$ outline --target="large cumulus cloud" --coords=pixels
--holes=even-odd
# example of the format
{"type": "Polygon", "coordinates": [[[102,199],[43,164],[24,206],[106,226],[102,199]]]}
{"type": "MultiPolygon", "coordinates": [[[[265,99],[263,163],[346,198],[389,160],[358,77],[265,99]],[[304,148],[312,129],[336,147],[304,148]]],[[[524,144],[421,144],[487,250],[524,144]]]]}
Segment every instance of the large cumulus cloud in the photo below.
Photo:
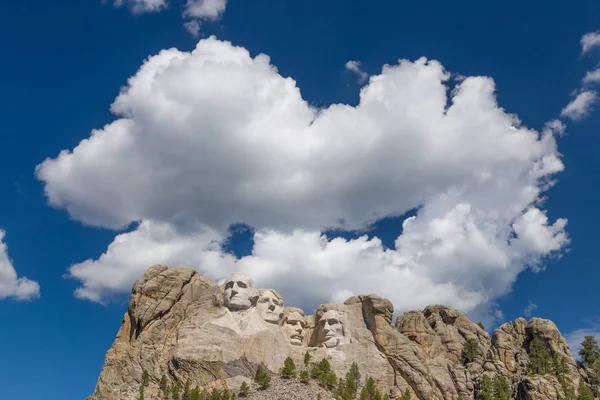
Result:
{"type": "Polygon", "coordinates": [[[563,169],[554,136],[564,127],[555,121],[540,132],[524,127],[516,116],[505,112],[497,103],[491,77],[467,77],[455,82],[439,63],[424,58],[387,65],[361,89],[359,105],[335,104],[320,110],[309,105],[292,78],[281,76],[265,54],[252,57],[247,50],[213,38],[200,41],[192,53],[169,49],[149,58],[123,89],[111,107],[118,119],[84,139],[78,146],[40,164],[36,171],[50,203],[86,224],[116,229],[144,220],[137,230],[122,235],[98,261],[91,260],[70,269],[84,284],[78,295],[96,300],[126,289],[149,263],[165,261],[191,265],[218,278],[235,269],[249,269],[261,283],[276,286],[287,298],[306,303],[341,298],[351,293],[373,291],[392,298],[398,307],[418,307],[438,300],[470,311],[502,295],[525,267],[537,268],[545,257],[560,251],[568,242],[564,219],[549,222],[542,208],[543,192],[552,185],[553,175],[563,169]],[[380,218],[401,214],[417,208],[416,216],[406,220],[394,249],[384,249],[378,239],[329,240],[319,233],[326,229],[361,229],[380,218]],[[228,225],[243,222],[257,229],[253,255],[238,261],[220,253],[208,268],[202,257],[204,250],[216,254],[214,243],[225,239],[228,225]],[[169,233],[157,242],[180,247],[137,263],[130,256],[142,254],[155,229],[169,233]],[[100,271],[110,271],[118,285],[96,280],[100,271]]]}

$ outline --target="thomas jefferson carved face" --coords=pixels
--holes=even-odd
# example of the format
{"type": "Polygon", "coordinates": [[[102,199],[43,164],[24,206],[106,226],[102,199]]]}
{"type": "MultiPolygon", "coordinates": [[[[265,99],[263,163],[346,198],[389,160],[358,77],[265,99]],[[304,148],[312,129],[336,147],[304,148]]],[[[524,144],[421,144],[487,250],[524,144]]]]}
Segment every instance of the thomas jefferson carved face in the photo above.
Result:
{"type": "Polygon", "coordinates": [[[341,342],[344,337],[344,328],[341,313],[335,310],[329,310],[324,313],[319,320],[318,327],[319,331],[318,342],[318,346],[323,346],[330,348],[337,346],[341,342]]]}
{"type": "Polygon", "coordinates": [[[280,320],[282,316],[283,312],[283,299],[277,294],[271,290],[261,290],[258,300],[257,305],[260,315],[266,322],[277,324],[280,320]]]}
{"type": "Polygon", "coordinates": [[[257,296],[257,291],[254,287],[254,283],[251,277],[244,273],[234,273],[225,281],[224,296],[224,306],[233,311],[238,311],[247,309],[252,307],[257,296]]]}
{"type": "Polygon", "coordinates": [[[305,317],[303,313],[300,309],[290,308],[292,309],[286,309],[284,316],[284,320],[283,329],[291,344],[298,346],[302,345],[306,323],[305,317]]]}

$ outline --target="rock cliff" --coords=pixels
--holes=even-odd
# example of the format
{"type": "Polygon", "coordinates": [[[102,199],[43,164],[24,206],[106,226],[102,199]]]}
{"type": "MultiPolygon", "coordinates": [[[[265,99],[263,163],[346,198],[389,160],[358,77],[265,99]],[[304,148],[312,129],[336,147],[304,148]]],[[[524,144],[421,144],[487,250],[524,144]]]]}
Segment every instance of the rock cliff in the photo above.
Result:
{"type": "Polygon", "coordinates": [[[319,306],[314,315],[305,315],[302,310],[286,306],[277,291],[255,288],[251,277],[240,273],[233,274],[222,286],[189,268],[152,266],[134,285],[128,307],[115,340],[108,352],[95,389],[89,400],[138,400],[141,382],[146,378],[145,399],[161,399],[160,379],[170,384],[190,382],[192,386],[227,388],[238,391],[243,381],[250,384],[259,365],[264,365],[271,374],[278,374],[286,358],[291,357],[297,365],[303,365],[306,352],[315,363],[326,358],[338,377],[343,377],[355,362],[363,376],[373,376],[378,387],[392,399],[408,391],[414,399],[475,399],[484,375],[506,377],[515,399],[554,399],[577,387],[585,375],[571,355],[567,343],[553,322],[537,318],[527,321],[522,318],[503,324],[490,335],[457,310],[440,305],[430,305],[423,310],[404,313],[393,322],[393,304],[373,294],[351,297],[342,304],[326,304],[319,306]],[[562,362],[562,370],[533,374],[530,367],[530,345],[535,339],[553,360],[562,362]],[[466,358],[464,351],[468,342],[473,354],[466,358]]]}

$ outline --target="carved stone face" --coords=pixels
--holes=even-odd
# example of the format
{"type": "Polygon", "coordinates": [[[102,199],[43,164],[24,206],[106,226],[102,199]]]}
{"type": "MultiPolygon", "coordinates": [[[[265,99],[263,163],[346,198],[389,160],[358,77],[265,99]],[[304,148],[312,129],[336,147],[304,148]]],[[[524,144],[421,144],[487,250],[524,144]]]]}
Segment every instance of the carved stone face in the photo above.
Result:
{"type": "Polygon", "coordinates": [[[283,313],[283,302],[281,297],[277,296],[273,291],[269,290],[263,290],[258,298],[257,307],[261,317],[267,322],[277,324],[281,318],[283,313]]]}
{"type": "Polygon", "coordinates": [[[341,317],[341,313],[335,310],[329,310],[324,313],[319,320],[318,326],[319,332],[318,341],[318,345],[330,348],[337,346],[341,342],[344,337],[344,329],[341,317]]]}
{"type": "Polygon", "coordinates": [[[298,311],[295,310],[288,313],[285,318],[283,326],[283,330],[292,345],[301,346],[304,336],[304,332],[306,325],[305,317],[298,311]]]}
{"type": "Polygon", "coordinates": [[[225,281],[224,296],[224,306],[233,311],[238,311],[250,308],[253,304],[253,300],[257,294],[252,278],[248,275],[244,273],[234,273],[225,281]]]}

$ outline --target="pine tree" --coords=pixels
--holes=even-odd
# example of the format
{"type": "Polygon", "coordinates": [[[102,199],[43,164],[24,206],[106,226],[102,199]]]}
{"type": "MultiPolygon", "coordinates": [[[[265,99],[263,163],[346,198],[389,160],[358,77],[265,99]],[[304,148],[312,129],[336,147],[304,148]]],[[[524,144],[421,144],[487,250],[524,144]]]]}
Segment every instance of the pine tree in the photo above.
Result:
{"type": "Polygon", "coordinates": [[[168,384],[167,379],[165,375],[163,375],[160,381],[159,386],[160,389],[163,394],[163,398],[168,398],[168,384]]]}
{"type": "Polygon", "coordinates": [[[407,388],[404,392],[400,398],[400,400],[411,400],[411,395],[409,389],[407,388]]]}
{"type": "Polygon", "coordinates": [[[590,387],[581,379],[579,384],[577,400],[594,400],[594,396],[592,391],[590,387]]]}
{"type": "Polygon", "coordinates": [[[458,395],[457,400],[464,400],[462,394],[462,392],[459,392],[458,395]]]}
{"type": "Polygon", "coordinates": [[[475,360],[480,354],[478,343],[475,339],[467,339],[463,347],[461,357],[464,364],[467,364],[475,360]]]}
{"type": "Polygon", "coordinates": [[[345,386],[344,391],[343,400],[354,400],[358,393],[358,388],[360,384],[361,374],[360,374],[358,366],[355,361],[351,366],[349,370],[346,374],[344,385],[345,386]]]}
{"type": "Polygon", "coordinates": [[[369,394],[368,390],[366,386],[363,386],[360,393],[359,400],[369,400],[369,394]]]}
{"type": "Polygon", "coordinates": [[[549,352],[544,342],[540,338],[536,336],[529,344],[529,356],[528,373],[531,375],[542,375],[552,373],[552,360],[549,352]]]}
{"type": "Polygon", "coordinates": [[[374,392],[373,400],[382,400],[382,396],[379,390],[377,389],[375,389],[375,394],[374,392]]]}
{"type": "Polygon", "coordinates": [[[284,365],[281,371],[281,374],[282,378],[286,378],[287,379],[296,377],[296,367],[294,362],[292,358],[288,357],[284,360],[284,365]]]}
{"type": "Polygon", "coordinates": [[[210,394],[209,399],[210,400],[222,400],[221,397],[221,393],[218,389],[214,388],[213,388],[210,394]]]}
{"type": "Polygon", "coordinates": [[[269,387],[270,385],[271,378],[265,370],[261,364],[256,371],[255,380],[261,390],[263,390],[269,387]]]}
{"type": "Polygon", "coordinates": [[[245,397],[247,396],[249,391],[249,387],[245,381],[241,383],[239,395],[241,397],[245,397]]]}
{"type": "Polygon", "coordinates": [[[139,395],[138,399],[141,400],[145,400],[144,393],[144,387],[145,386],[141,385],[140,384],[139,395]]]}
{"type": "Polygon", "coordinates": [[[190,400],[201,400],[201,394],[200,390],[198,386],[195,386],[190,395],[190,400]]]}
{"type": "Polygon", "coordinates": [[[494,393],[493,382],[491,378],[487,375],[483,375],[479,383],[479,390],[477,394],[477,400],[494,400],[494,393]]]}
{"type": "Polygon", "coordinates": [[[496,376],[493,382],[494,400],[510,400],[512,395],[512,389],[508,381],[505,377],[501,376],[496,376]]]}
{"type": "Polygon", "coordinates": [[[587,367],[591,367],[596,360],[600,358],[600,348],[596,339],[594,336],[585,336],[581,344],[581,349],[579,350],[579,354],[583,363],[587,367]]]}
{"type": "Polygon", "coordinates": [[[483,330],[485,330],[485,329],[484,325],[481,321],[476,324],[483,330]]]}
{"type": "Polygon", "coordinates": [[[341,378],[338,379],[338,384],[336,390],[336,398],[344,400],[346,400],[345,397],[346,393],[345,392],[345,387],[344,380],[341,378]]]}
{"type": "Polygon", "coordinates": [[[182,396],[182,400],[191,400],[190,398],[191,394],[190,385],[189,379],[185,384],[182,396]]]}
{"type": "Polygon", "coordinates": [[[307,366],[308,366],[309,362],[311,358],[311,356],[308,352],[307,350],[304,355],[304,365],[307,366]]]}
{"type": "Polygon", "coordinates": [[[180,397],[182,386],[180,381],[175,381],[177,382],[173,385],[172,392],[172,400],[180,400],[180,397]]]}
{"type": "Polygon", "coordinates": [[[299,377],[301,382],[304,383],[308,383],[310,378],[309,379],[309,374],[307,369],[303,369],[300,373],[299,377]]]}

